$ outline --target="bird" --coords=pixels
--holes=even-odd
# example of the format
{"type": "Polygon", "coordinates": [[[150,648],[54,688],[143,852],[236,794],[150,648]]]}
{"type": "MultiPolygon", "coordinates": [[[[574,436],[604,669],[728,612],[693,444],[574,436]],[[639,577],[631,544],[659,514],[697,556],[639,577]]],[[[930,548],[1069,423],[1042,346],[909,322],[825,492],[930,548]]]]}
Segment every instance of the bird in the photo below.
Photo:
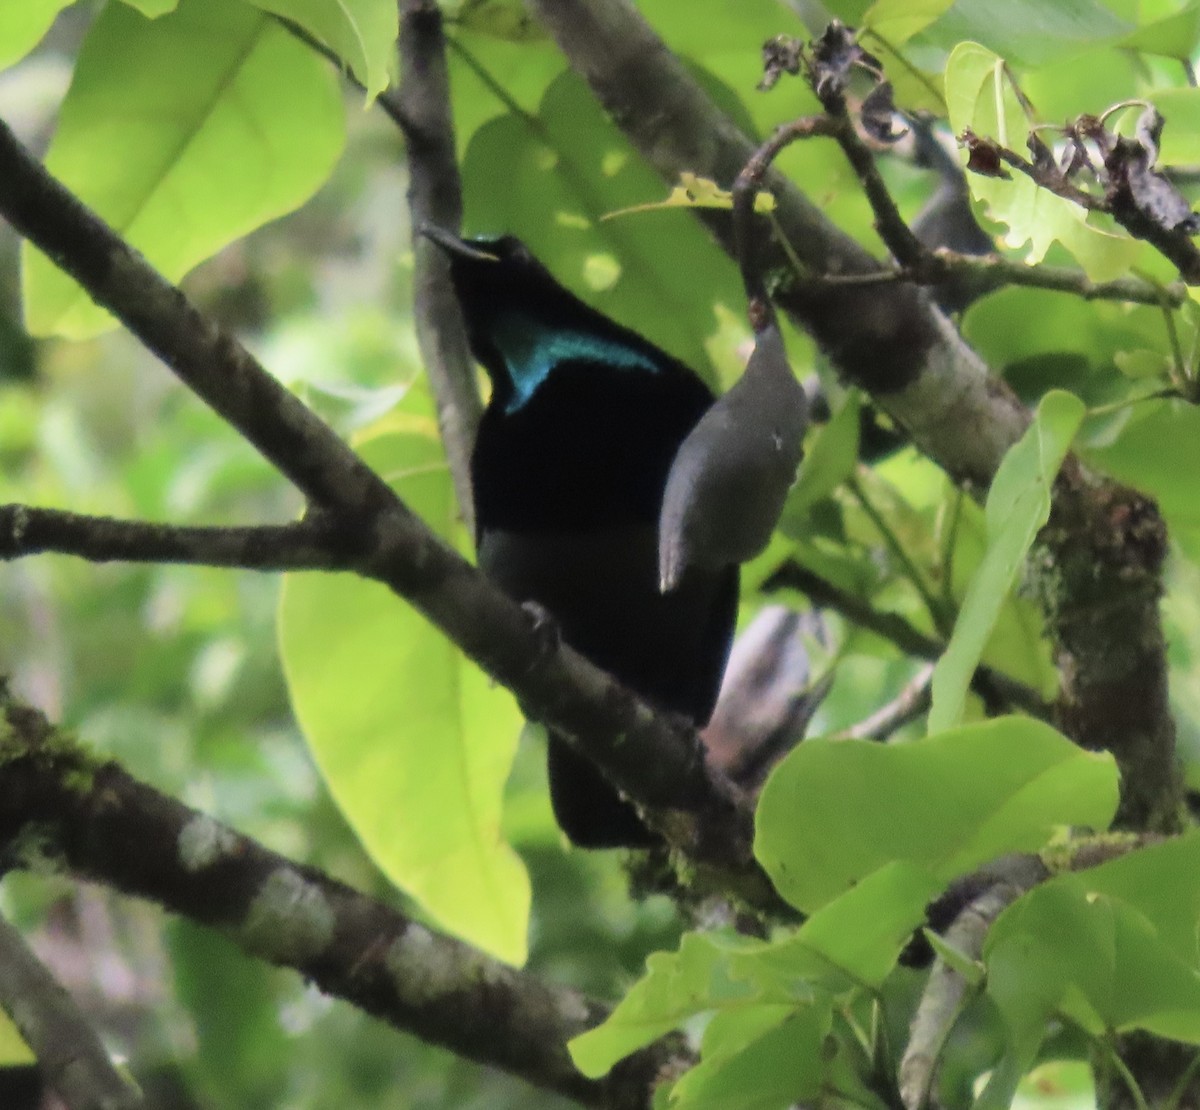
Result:
{"type": "MultiPolygon", "coordinates": [[[[444,251],[473,356],[489,377],[492,390],[480,420],[470,464],[479,567],[518,602],[532,603],[553,618],[565,642],[659,709],[683,714],[701,727],[713,711],[736,623],[739,573],[736,565],[690,567],[668,592],[659,588],[658,523],[670,467],[680,445],[714,403],[713,392],[687,365],[577,298],[513,235],[464,239],[439,227],[425,226],[422,232],[444,251]]],[[[548,740],[548,776],[552,810],[568,840],[583,848],[647,848],[662,841],[593,763],[551,730],[548,740]]]]}

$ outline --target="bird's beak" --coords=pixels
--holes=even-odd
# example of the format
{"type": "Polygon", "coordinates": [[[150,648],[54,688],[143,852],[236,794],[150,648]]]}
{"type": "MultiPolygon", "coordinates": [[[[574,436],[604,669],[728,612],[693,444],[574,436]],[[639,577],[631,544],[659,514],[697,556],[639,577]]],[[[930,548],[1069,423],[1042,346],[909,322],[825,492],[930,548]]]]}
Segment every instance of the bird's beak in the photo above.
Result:
{"type": "Polygon", "coordinates": [[[433,224],[425,223],[421,227],[419,232],[449,254],[477,261],[497,262],[501,260],[495,255],[476,248],[453,233],[433,224]]]}

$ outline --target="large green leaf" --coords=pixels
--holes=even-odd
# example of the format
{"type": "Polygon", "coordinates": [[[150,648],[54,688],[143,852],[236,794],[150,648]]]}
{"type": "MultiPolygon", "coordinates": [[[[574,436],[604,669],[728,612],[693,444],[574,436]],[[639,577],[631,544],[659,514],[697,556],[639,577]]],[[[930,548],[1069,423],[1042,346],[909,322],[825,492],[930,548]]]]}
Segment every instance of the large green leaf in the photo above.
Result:
{"type": "Polygon", "coordinates": [[[399,6],[392,0],[250,0],[256,7],[293,21],[331,49],[347,65],[365,88],[368,97],[374,97],[389,85],[395,66],[399,6]]]}
{"type": "Polygon", "coordinates": [[[1041,400],[1030,428],[1007,453],[992,482],[986,505],[988,547],[959,611],[949,645],[936,666],[932,682],[932,706],[929,717],[930,733],[952,727],[961,721],[969,685],[1002,608],[1035,537],[1048,518],[1052,483],[1083,418],[1084,406],[1074,395],[1055,390],[1041,400]]]}
{"type": "Polygon", "coordinates": [[[863,16],[863,27],[880,35],[893,47],[900,45],[935,21],[954,4],[955,0],[876,0],[863,16]]]}
{"type": "Polygon", "coordinates": [[[864,741],[806,740],[776,768],[764,788],[757,813],[756,854],[782,895],[801,910],[812,913],[886,864],[900,859],[925,868],[944,882],[1006,852],[1036,850],[1045,844],[1055,826],[1069,824],[1106,828],[1117,805],[1117,774],[1111,756],[1082,751],[1048,725],[1027,718],[1007,717],[943,732],[913,743],[890,746],[864,741]]]}
{"type": "Polygon", "coordinates": [[[990,0],[957,0],[926,33],[927,39],[949,48],[966,40],[973,40],[1008,59],[1033,64],[1059,62],[1073,55],[1119,39],[1130,30],[1130,26],[1100,0],[1054,0],[1053,4],[1038,0],[1006,0],[1001,5],[990,0]]]}
{"type": "Polygon", "coordinates": [[[26,55],[39,42],[53,22],[59,11],[68,6],[74,0],[10,0],[0,6],[0,70],[6,68],[26,55]]]}
{"type": "MultiPolygon", "coordinates": [[[[530,890],[524,866],[500,836],[502,794],[520,733],[520,716],[509,693],[497,687],[430,623],[382,586],[347,575],[286,575],[280,608],[280,647],[295,713],[333,797],[378,867],[446,929],[516,965],[525,959],[530,890]]],[[[453,534],[457,509],[433,419],[403,423],[361,446],[365,459],[392,481],[408,505],[444,536],[453,534]]]]}
{"type": "MultiPolygon", "coordinates": [[[[647,972],[601,1026],[571,1041],[570,1050],[577,1065],[588,1075],[601,1076],[620,1059],[700,1013],[714,1012],[712,1035],[706,1034],[703,1052],[706,1068],[701,1077],[716,1073],[718,1064],[743,1049],[744,1044],[798,1012],[804,1013],[811,1001],[858,988],[877,989],[895,966],[898,955],[924,917],[926,904],[939,888],[939,880],[926,868],[902,862],[887,864],[818,911],[793,933],[767,943],[702,934],[686,934],[677,952],[654,954],[647,961],[647,972]]],[[[817,1054],[803,1065],[822,1074],[823,1062],[817,1054]]],[[[708,1079],[689,1081],[689,1089],[707,1088],[708,1079]]]]}
{"type": "Polygon", "coordinates": [[[1138,851],[1085,872],[1060,876],[1024,896],[1005,911],[990,930],[984,953],[988,991],[1006,1021],[1007,1051],[978,1103],[985,1108],[1007,1106],[1018,1077],[1031,1065],[1045,1036],[1047,1021],[1057,1013],[1097,1037],[1138,1028],[1173,1039],[1200,1045],[1200,987],[1195,926],[1200,887],[1200,834],[1193,832],[1177,840],[1138,851]]]}
{"type": "Polygon", "coordinates": [[[1200,41],[1200,3],[1192,0],[1173,13],[1147,23],[1133,31],[1122,39],[1120,45],[1129,49],[1185,60],[1192,58],[1200,41]]]}
{"type": "Polygon", "coordinates": [[[652,211],[601,221],[602,216],[661,197],[663,184],[630,148],[577,76],[567,74],[555,80],[544,96],[535,119],[513,112],[487,123],[477,131],[468,148],[463,169],[467,227],[477,233],[511,232],[520,236],[561,281],[602,312],[639,331],[699,371],[710,365],[704,340],[718,329],[711,305],[715,299],[737,307],[744,303],[734,268],[685,210],[652,211]]]}
{"type": "MultiPolygon", "coordinates": [[[[1111,280],[1127,272],[1137,259],[1145,255],[1144,245],[1122,233],[1106,231],[1089,223],[1087,210],[1042,188],[1025,175],[1014,171],[1007,179],[968,173],[971,194],[987,206],[989,217],[1007,226],[1004,243],[1015,249],[1028,242],[1027,262],[1039,263],[1056,240],[1069,250],[1091,279],[1098,281],[1111,280]]],[[[1004,59],[976,42],[963,42],[954,48],[945,68],[945,91],[950,122],[955,134],[968,129],[1024,155],[1030,124],[1016,100],[1005,71],[1004,59]]]]}
{"type": "MultiPolygon", "coordinates": [[[[343,139],[343,110],[335,75],[326,62],[264,14],[236,0],[184,0],[175,12],[151,21],[124,4],[108,4],[86,37],[45,163],[49,169],[172,280],[231,241],[303,203],[327,177],[340,152],[343,139]]],[[[112,320],[42,254],[25,247],[24,293],[27,327],[36,335],[90,336],[113,325],[112,320]]]]}
{"type": "Polygon", "coordinates": [[[602,1025],[573,1039],[568,1046],[574,1063],[586,1076],[603,1076],[618,1060],[674,1029],[691,1016],[711,1009],[742,1008],[765,1001],[776,1006],[789,1002],[787,998],[766,998],[759,984],[733,975],[732,963],[739,952],[761,950],[760,942],[711,934],[685,933],[676,952],[653,953],[646,960],[646,975],[634,985],[602,1025]]]}

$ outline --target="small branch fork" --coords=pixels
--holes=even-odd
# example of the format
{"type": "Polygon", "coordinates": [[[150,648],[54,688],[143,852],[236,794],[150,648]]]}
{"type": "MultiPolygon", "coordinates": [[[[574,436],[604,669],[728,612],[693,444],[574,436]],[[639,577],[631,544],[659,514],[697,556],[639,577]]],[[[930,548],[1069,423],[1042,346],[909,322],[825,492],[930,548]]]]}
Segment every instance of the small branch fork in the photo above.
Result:
{"type": "MultiPolygon", "coordinates": [[[[1021,264],[997,254],[968,255],[943,247],[931,249],[919,240],[905,222],[877,168],[874,155],[862,138],[849,114],[841,89],[841,74],[809,74],[809,78],[821,99],[826,114],[798,119],[782,125],[757,149],[733,184],[735,237],[743,254],[739,259],[744,275],[752,261],[742,245],[755,241],[748,228],[753,218],[753,201],[773,160],[791,143],[816,137],[834,138],[853,168],[874,215],[875,227],[897,264],[893,269],[866,273],[804,275],[805,280],[818,285],[867,285],[900,282],[929,286],[963,281],[979,295],[1012,284],[1070,293],[1088,300],[1111,300],[1177,308],[1186,300],[1186,290],[1180,282],[1163,288],[1137,278],[1124,278],[1102,283],[1093,282],[1084,273],[1060,267],[1021,264]]],[[[1109,212],[1135,237],[1146,239],[1165,253],[1190,282],[1190,275],[1200,273],[1200,255],[1190,243],[1150,225],[1126,204],[1101,201],[1070,183],[1060,174],[1050,176],[1010,151],[995,146],[995,156],[1032,177],[1038,184],[1089,208],[1109,212]]],[[[963,138],[968,145],[983,143],[970,133],[963,138]]]]}

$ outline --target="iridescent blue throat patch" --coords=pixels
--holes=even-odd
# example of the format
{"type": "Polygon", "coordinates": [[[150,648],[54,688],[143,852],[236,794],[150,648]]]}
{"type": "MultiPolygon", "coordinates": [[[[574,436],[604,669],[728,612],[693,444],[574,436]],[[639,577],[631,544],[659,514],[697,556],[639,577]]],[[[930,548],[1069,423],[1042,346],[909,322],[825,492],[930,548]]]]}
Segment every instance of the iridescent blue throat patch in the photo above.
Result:
{"type": "Polygon", "coordinates": [[[526,404],[556,366],[565,361],[586,360],[626,369],[657,372],[660,367],[648,356],[617,341],[569,329],[549,327],[524,314],[512,313],[497,320],[491,336],[504,359],[514,392],[504,409],[511,414],[526,404]]]}

